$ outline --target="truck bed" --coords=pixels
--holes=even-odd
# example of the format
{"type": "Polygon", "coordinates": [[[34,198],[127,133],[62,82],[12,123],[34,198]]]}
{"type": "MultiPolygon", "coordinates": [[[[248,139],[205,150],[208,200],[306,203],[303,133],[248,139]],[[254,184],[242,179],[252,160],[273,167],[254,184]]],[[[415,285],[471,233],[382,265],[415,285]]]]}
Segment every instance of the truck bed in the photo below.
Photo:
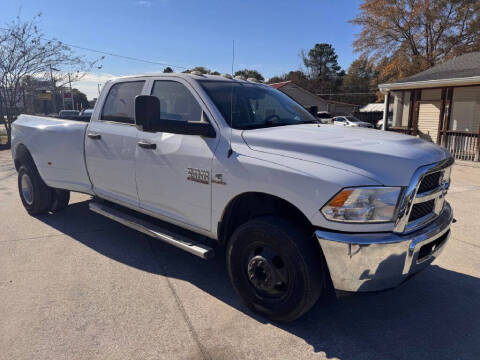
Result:
{"type": "Polygon", "coordinates": [[[84,146],[85,133],[88,123],[40,116],[20,115],[13,125],[12,134],[12,148],[21,143],[26,146],[32,156],[40,174],[45,183],[52,187],[87,193],[92,193],[91,185],[86,168],[84,146]]]}

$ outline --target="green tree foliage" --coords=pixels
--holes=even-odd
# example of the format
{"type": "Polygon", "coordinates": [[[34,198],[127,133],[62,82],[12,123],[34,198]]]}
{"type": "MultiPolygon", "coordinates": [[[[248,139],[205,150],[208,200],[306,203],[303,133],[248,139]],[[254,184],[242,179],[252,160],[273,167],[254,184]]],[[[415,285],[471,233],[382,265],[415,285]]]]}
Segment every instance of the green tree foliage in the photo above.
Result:
{"type": "Polygon", "coordinates": [[[287,73],[280,76],[275,76],[269,79],[268,82],[269,84],[287,81],[291,81],[300,86],[308,90],[313,91],[314,91],[314,83],[308,79],[307,75],[302,71],[301,70],[297,70],[295,71],[291,71],[287,73]]]}
{"type": "Polygon", "coordinates": [[[173,73],[174,71],[171,67],[167,66],[163,71],[163,73],[173,73]]]}
{"type": "Polygon", "coordinates": [[[335,52],[335,50],[331,44],[322,43],[320,44],[315,44],[315,46],[306,53],[304,50],[302,53],[302,59],[305,66],[309,71],[310,77],[314,79],[319,78],[324,78],[337,75],[340,72],[341,68],[338,63],[338,56],[335,52]]]}
{"type": "Polygon", "coordinates": [[[203,66],[195,66],[197,67],[183,71],[183,73],[189,73],[193,71],[197,71],[201,73],[202,74],[216,75],[220,75],[221,74],[217,71],[213,71],[203,66]]]}
{"type": "Polygon", "coordinates": [[[281,82],[286,81],[284,78],[284,76],[274,76],[270,78],[269,79],[267,82],[269,84],[277,83],[281,82]]]}
{"type": "Polygon", "coordinates": [[[337,91],[342,82],[342,78],[345,74],[338,63],[338,56],[331,44],[321,43],[316,45],[307,52],[303,51],[301,53],[303,63],[307,70],[308,77],[311,81],[311,85],[318,93],[332,93],[337,91]]]}
{"type": "Polygon", "coordinates": [[[87,98],[86,94],[75,88],[71,90],[73,91],[72,92],[73,98],[76,109],[85,109],[89,108],[89,102],[87,98]]]}
{"type": "Polygon", "coordinates": [[[377,89],[375,80],[377,75],[375,68],[375,63],[366,57],[361,57],[352,63],[343,79],[343,81],[340,92],[349,94],[336,99],[337,100],[345,101],[351,103],[363,105],[376,100],[376,94],[377,89]]]}
{"type": "Polygon", "coordinates": [[[260,81],[264,81],[264,77],[256,70],[252,69],[245,69],[237,71],[234,74],[234,76],[242,76],[246,78],[254,78],[260,81]]]}

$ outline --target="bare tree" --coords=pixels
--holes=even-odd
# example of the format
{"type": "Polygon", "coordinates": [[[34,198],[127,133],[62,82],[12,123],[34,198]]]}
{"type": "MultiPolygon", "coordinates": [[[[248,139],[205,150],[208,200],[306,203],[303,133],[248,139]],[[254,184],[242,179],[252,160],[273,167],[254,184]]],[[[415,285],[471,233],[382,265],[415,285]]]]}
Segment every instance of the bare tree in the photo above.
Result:
{"type": "Polygon", "coordinates": [[[46,39],[38,27],[38,23],[41,13],[24,23],[19,16],[13,21],[0,29],[0,107],[6,117],[2,116],[0,121],[4,123],[10,144],[11,132],[11,125],[23,107],[24,95],[23,81],[28,78],[41,79],[50,79],[52,83],[52,90],[55,94],[55,88],[63,86],[70,80],[77,81],[83,77],[87,71],[98,65],[99,60],[88,62],[82,57],[75,54],[69,46],[55,39],[46,39]],[[57,72],[53,75],[54,68],[57,72]]]}
{"type": "Polygon", "coordinates": [[[411,75],[413,73],[427,69],[454,56],[468,52],[480,50],[480,2],[476,0],[364,0],[360,6],[360,12],[351,22],[362,27],[353,45],[356,51],[369,55],[383,63],[385,76],[392,78],[411,75]]]}

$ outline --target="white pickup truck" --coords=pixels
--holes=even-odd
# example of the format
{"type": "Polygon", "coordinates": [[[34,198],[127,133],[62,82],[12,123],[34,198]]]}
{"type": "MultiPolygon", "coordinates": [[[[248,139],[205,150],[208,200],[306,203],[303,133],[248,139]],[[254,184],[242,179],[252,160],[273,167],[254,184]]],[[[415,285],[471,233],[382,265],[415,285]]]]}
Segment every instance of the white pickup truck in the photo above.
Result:
{"type": "Polygon", "coordinates": [[[20,197],[27,211],[33,215],[61,210],[68,205],[70,191],[92,194],[91,210],[206,259],[214,255],[214,241],[225,246],[227,267],[234,289],[249,307],[274,320],[289,321],[296,319],[312,307],[328,285],[344,291],[373,291],[396,286],[431,263],[447,242],[453,217],[450,205],[445,201],[453,159],[445,149],[415,137],[374,130],[320,124],[308,111],[279,91],[254,81],[196,74],[156,74],[121,78],[108,82],[100,95],[89,123],[35,116],[21,115],[13,125],[12,152],[17,171],[20,197]]]}

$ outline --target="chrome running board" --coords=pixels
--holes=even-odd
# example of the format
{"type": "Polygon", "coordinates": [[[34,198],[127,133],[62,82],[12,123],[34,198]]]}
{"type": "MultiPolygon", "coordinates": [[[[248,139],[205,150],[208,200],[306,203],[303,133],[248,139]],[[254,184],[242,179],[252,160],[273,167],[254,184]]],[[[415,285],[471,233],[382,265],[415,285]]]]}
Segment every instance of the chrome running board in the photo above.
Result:
{"type": "Polygon", "coordinates": [[[90,202],[89,206],[90,210],[138,231],[186,251],[203,259],[210,259],[214,257],[214,249],[199,242],[190,239],[184,236],[180,235],[156,225],[121,211],[105,204],[94,202],[90,202]]]}

